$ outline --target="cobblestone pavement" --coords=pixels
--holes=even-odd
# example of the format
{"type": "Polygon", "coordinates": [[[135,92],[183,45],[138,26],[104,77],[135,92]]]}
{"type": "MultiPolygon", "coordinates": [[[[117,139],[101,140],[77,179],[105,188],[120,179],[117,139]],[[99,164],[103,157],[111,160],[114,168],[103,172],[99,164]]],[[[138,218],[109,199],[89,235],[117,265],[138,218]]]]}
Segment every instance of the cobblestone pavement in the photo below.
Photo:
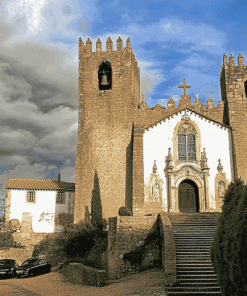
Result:
{"type": "Polygon", "coordinates": [[[47,274],[28,278],[1,279],[0,282],[1,287],[0,292],[1,296],[11,295],[32,296],[71,296],[77,295],[95,296],[99,295],[116,296],[165,296],[164,275],[162,271],[154,269],[117,280],[109,281],[106,287],[94,287],[85,285],[81,285],[65,282],[62,275],[56,272],[52,272],[47,274]]]}

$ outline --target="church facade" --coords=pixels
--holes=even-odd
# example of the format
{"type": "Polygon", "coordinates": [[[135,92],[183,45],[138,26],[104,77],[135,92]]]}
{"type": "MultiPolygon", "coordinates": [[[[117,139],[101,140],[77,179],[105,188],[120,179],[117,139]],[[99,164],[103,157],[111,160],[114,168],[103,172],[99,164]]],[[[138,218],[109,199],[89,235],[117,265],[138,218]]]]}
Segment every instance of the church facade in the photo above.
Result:
{"type": "Polygon", "coordinates": [[[125,207],[135,216],[156,214],[162,212],[221,212],[224,193],[230,182],[240,177],[246,182],[247,176],[246,158],[247,154],[247,133],[246,129],[247,117],[246,101],[247,87],[247,71],[242,55],[238,55],[238,65],[235,66],[234,57],[230,54],[229,61],[224,53],[220,77],[220,82],[222,99],[215,107],[212,99],[208,98],[206,106],[202,105],[198,93],[192,105],[191,98],[187,92],[190,87],[184,82],[178,87],[184,89],[177,107],[171,95],[166,108],[159,105],[148,109],[144,97],[140,98],[140,71],[128,38],[125,48],[120,37],[117,41],[117,50],[113,51],[110,36],[106,43],[106,51],[102,51],[99,38],[96,44],[96,52],[92,52],[92,43],[89,38],[85,45],[79,38],[79,116],[76,171],[74,217],[74,222],[78,223],[100,209],[103,219],[117,216],[121,207],[125,207]],[[98,205],[95,207],[95,190],[96,186],[98,194],[98,205]]]}

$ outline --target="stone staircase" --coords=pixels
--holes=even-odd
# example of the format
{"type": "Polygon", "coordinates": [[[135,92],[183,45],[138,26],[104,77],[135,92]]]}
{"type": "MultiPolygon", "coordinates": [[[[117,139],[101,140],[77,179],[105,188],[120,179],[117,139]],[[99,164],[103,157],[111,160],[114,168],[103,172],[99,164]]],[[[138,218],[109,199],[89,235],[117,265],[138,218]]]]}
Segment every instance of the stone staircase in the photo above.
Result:
{"type": "Polygon", "coordinates": [[[171,287],[167,287],[167,295],[222,295],[217,283],[217,279],[210,258],[210,248],[217,226],[217,219],[220,215],[217,213],[196,213],[178,214],[168,213],[171,222],[176,248],[176,257],[177,283],[171,287]]]}

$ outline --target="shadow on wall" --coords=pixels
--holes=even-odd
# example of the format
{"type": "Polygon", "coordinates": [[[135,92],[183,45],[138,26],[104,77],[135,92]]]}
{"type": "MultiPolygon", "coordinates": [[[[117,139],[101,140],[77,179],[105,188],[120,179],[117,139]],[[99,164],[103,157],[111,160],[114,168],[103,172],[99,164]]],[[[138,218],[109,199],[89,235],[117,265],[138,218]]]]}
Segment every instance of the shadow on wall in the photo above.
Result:
{"type": "MultiPolygon", "coordinates": [[[[95,171],[94,180],[94,187],[92,191],[91,210],[91,222],[93,226],[97,228],[102,230],[106,225],[105,221],[103,220],[106,220],[102,218],[102,206],[101,202],[100,191],[99,180],[97,171],[95,171]]],[[[86,209],[85,209],[86,211],[88,210],[86,209]]]]}
{"type": "Polygon", "coordinates": [[[129,209],[132,213],[132,193],[133,175],[133,128],[130,141],[126,149],[126,178],[125,197],[125,207],[129,209]]]}

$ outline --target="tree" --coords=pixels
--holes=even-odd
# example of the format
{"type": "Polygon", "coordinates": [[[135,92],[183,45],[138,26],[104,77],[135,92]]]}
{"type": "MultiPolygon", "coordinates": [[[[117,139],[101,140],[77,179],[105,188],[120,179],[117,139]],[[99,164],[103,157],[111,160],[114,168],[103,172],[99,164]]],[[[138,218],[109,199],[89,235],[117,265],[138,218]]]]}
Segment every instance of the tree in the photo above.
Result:
{"type": "Polygon", "coordinates": [[[222,209],[222,213],[218,221],[218,227],[211,250],[211,257],[214,268],[217,274],[218,283],[221,287],[223,296],[240,296],[247,295],[247,218],[247,187],[240,178],[237,182],[230,184],[224,198],[224,203],[222,209]]]}

